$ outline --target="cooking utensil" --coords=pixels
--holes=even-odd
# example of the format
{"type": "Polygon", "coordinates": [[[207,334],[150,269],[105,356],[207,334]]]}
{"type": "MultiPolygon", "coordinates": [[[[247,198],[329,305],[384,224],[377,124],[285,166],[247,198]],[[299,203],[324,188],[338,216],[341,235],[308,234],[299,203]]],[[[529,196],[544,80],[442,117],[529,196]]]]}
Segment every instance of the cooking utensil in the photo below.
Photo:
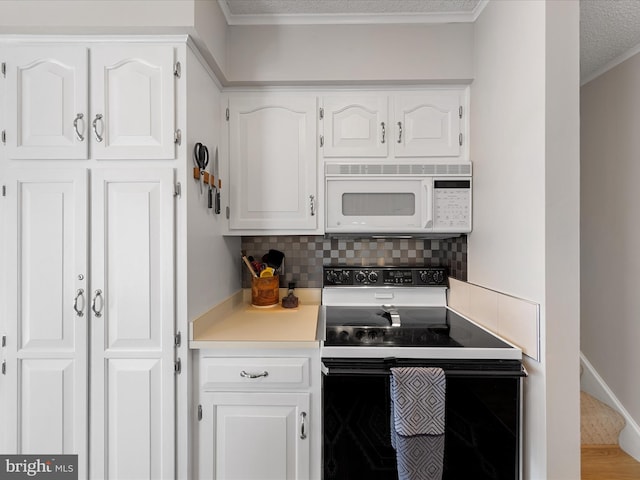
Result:
{"type": "Polygon", "coordinates": [[[251,273],[252,277],[254,277],[258,278],[258,275],[253,268],[246,255],[246,253],[243,249],[241,252],[242,258],[243,261],[251,273]]]}
{"type": "Polygon", "coordinates": [[[213,173],[214,177],[213,180],[215,191],[215,207],[214,211],[216,214],[220,214],[221,208],[221,197],[220,192],[221,186],[221,182],[219,174],[218,148],[217,146],[216,146],[214,157],[213,173]],[[217,186],[215,183],[217,178],[217,186]]]}
{"type": "Polygon", "coordinates": [[[277,270],[281,267],[283,259],[284,259],[285,255],[283,252],[276,250],[270,248],[267,255],[267,259],[266,263],[270,266],[277,270]]]}

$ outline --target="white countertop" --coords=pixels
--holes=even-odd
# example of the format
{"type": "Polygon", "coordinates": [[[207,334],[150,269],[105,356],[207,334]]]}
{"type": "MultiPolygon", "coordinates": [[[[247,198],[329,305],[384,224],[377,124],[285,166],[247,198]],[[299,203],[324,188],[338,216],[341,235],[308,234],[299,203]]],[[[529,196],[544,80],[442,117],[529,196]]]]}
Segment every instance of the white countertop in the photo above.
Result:
{"type": "Polygon", "coordinates": [[[189,339],[189,347],[194,349],[211,348],[293,348],[318,347],[318,314],[321,297],[321,290],[300,288],[294,292],[299,299],[299,304],[297,308],[290,309],[282,307],[281,300],[287,293],[287,289],[280,289],[280,303],[271,307],[255,307],[250,304],[250,289],[239,292],[193,321],[190,326],[189,339]]]}

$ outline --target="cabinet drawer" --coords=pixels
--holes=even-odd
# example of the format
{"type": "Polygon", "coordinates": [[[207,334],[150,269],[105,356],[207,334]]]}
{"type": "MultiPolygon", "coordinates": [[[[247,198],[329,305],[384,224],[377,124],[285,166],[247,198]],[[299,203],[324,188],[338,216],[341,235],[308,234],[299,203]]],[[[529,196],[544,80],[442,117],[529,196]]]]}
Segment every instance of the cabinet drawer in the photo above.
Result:
{"type": "Polygon", "coordinates": [[[201,363],[201,387],[205,390],[217,389],[223,386],[227,388],[231,387],[246,388],[270,386],[284,388],[308,388],[310,384],[309,379],[309,358],[300,357],[290,358],[262,358],[240,357],[238,358],[202,358],[201,363]]]}

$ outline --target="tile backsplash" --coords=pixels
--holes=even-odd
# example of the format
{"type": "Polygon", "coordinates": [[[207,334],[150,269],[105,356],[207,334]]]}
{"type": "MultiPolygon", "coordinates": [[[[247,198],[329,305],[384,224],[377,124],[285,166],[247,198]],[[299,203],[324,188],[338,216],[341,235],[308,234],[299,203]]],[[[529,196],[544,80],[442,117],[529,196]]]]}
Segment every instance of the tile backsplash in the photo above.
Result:
{"type": "MultiPolygon", "coordinates": [[[[322,266],[331,264],[352,265],[431,265],[448,267],[450,276],[463,281],[467,281],[467,237],[464,235],[459,237],[439,240],[405,239],[356,239],[326,238],[322,236],[255,236],[242,238],[242,249],[258,260],[271,249],[282,251],[285,255],[284,272],[280,279],[280,287],[286,287],[292,280],[299,288],[322,288],[322,266]]],[[[243,288],[249,288],[251,284],[249,274],[243,264],[238,264],[243,271],[243,288]]]]}

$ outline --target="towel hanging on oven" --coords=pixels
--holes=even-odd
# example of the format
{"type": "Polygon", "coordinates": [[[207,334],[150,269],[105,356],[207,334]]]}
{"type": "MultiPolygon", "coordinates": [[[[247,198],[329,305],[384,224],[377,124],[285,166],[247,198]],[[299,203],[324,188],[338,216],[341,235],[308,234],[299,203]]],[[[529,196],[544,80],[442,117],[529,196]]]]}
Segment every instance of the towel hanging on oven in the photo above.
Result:
{"type": "Polygon", "coordinates": [[[445,409],[446,379],[444,371],[440,368],[424,367],[391,368],[391,436],[392,444],[396,452],[399,480],[441,480],[443,472],[445,417],[445,409]]]}

